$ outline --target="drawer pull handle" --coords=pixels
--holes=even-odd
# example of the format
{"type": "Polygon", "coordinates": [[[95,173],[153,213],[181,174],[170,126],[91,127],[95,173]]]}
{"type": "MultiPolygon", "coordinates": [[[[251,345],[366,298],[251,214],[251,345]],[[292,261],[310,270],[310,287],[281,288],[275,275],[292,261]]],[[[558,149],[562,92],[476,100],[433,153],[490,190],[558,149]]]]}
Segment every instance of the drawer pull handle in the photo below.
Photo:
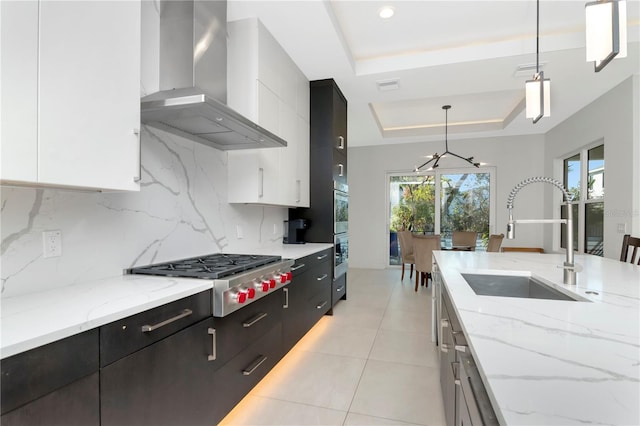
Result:
{"type": "Polygon", "coordinates": [[[329,255],[327,254],[322,254],[324,255],[317,256],[317,260],[321,260],[327,257],[329,255]]]}
{"type": "Polygon", "coordinates": [[[315,307],[318,309],[322,309],[328,302],[329,301],[325,301],[320,304],[315,307]]]}
{"type": "Polygon", "coordinates": [[[217,359],[217,355],[216,334],[216,330],[213,328],[208,328],[208,332],[212,337],[212,354],[208,356],[208,361],[213,361],[217,359]]]}
{"type": "Polygon", "coordinates": [[[338,136],[337,140],[337,144],[336,148],[340,150],[344,150],[344,137],[342,136],[338,136]]]}
{"type": "Polygon", "coordinates": [[[140,328],[142,332],[150,332],[176,321],[191,315],[194,312],[190,309],[184,309],[181,313],[173,317],[159,323],[151,325],[144,325],[140,328]]]}
{"type": "Polygon", "coordinates": [[[442,343],[444,344],[441,344],[441,352],[446,353],[448,353],[449,349],[449,346],[450,345],[442,343]]]}
{"type": "Polygon", "coordinates": [[[267,357],[261,355],[250,365],[245,369],[242,371],[243,375],[248,376],[252,374],[259,366],[267,360],[267,357]]]}
{"type": "Polygon", "coordinates": [[[252,326],[258,322],[259,321],[268,316],[268,313],[264,312],[258,314],[254,317],[248,321],[243,323],[243,328],[248,328],[252,326]]]}
{"type": "Polygon", "coordinates": [[[335,290],[337,291],[335,292],[342,292],[344,289],[344,285],[339,288],[335,290]]]}
{"type": "Polygon", "coordinates": [[[285,297],[285,301],[283,307],[283,309],[285,309],[289,308],[289,296],[288,292],[289,290],[288,288],[284,288],[283,290],[285,297]]]}
{"type": "Polygon", "coordinates": [[[318,277],[317,276],[317,281],[321,281],[327,278],[328,276],[328,274],[323,274],[322,276],[318,277]]]}
{"type": "Polygon", "coordinates": [[[467,346],[461,345],[455,345],[454,348],[456,351],[461,352],[466,352],[467,346]]]}
{"type": "Polygon", "coordinates": [[[291,267],[291,271],[295,271],[306,266],[305,264],[300,264],[300,265],[293,267],[291,267]]]}
{"type": "Polygon", "coordinates": [[[447,319],[441,319],[441,325],[444,329],[444,327],[449,327],[449,320],[447,319]]]}

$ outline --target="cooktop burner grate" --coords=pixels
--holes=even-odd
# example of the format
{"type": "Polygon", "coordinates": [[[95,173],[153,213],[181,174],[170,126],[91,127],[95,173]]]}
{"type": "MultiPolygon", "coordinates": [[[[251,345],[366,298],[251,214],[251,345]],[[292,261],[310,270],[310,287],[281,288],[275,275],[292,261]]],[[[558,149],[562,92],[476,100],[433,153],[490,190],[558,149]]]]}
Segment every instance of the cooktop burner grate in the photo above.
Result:
{"type": "Polygon", "coordinates": [[[226,254],[220,253],[215,254],[137,267],[130,269],[128,272],[132,274],[140,274],[164,276],[177,277],[188,277],[206,279],[219,279],[254,269],[264,265],[280,261],[281,256],[233,254],[226,254]]]}

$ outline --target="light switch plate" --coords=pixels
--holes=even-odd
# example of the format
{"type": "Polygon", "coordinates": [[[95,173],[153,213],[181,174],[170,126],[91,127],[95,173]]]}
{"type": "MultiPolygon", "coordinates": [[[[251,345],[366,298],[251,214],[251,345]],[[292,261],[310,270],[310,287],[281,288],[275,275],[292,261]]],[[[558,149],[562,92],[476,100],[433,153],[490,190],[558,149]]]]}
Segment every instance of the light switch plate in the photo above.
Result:
{"type": "Polygon", "coordinates": [[[242,225],[237,225],[236,228],[237,237],[238,239],[242,239],[243,237],[243,230],[241,226],[242,225]]]}
{"type": "Polygon", "coordinates": [[[617,232],[619,233],[626,234],[626,224],[624,223],[618,223],[617,226],[617,232]]]}

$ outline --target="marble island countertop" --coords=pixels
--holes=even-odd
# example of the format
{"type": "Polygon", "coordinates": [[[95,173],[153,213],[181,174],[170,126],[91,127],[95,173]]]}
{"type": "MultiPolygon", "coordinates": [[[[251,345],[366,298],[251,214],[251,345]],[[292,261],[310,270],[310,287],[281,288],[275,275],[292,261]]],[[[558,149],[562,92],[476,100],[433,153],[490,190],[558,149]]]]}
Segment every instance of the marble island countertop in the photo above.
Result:
{"type": "MultiPolygon", "coordinates": [[[[0,359],[5,358],[112,322],[212,288],[213,281],[188,278],[177,278],[136,275],[123,275],[54,288],[43,291],[7,297],[3,296],[0,300],[0,359]]],[[[332,247],[332,244],[318,244],[288,245],[280,244],[259,249],[245,251],[252,254],[262,254],[279,255],[284,258],[295,259],[332,247]]]]}
{"type": "Polygon", "coordinates": [[[595,256],[576,256],[576,262],[585,269],[578,274],[576,287],[562,284],[562,269],[558,268],[564,260],[564,255],[554,254],[456,252],[433,252],[448,291],[500,423],[512,425],[550,425],[583,424],[640,425],[640,267],[595,256]],[[460,274],[464,273],[531,275],[568,293],[577,294],[582,301],[565,301],[476,295],[460,274]]]}

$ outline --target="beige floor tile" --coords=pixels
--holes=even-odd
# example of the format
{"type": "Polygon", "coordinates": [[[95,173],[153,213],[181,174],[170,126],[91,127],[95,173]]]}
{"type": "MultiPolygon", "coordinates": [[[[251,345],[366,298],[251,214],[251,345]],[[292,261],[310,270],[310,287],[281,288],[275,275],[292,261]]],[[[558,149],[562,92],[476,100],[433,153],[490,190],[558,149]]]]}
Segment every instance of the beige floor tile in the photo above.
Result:
{"type": "Polygon", "coordinates": [[[342,301],[334,307],[334,314],[331,318],[331,322],[347,326],[362,328],[367,328],[376,330],[380,327],[385,311],[385,307],[375,307],[354,305],[349,301],[342,301]]]}
{"type": "Polygon", "coordinates": [[[344,423],[345,426],[395,426],[393,425],[402,426],[421,426],[416,424],[403,422],[396,420],[386,419],[378,417],[369,416],[353,413],[348,413],[346,419],[344,423]]]}
{"type": "Polygon", "coordinates": [[[384,330],[396,330],[410,332],[424,333],[426,334],[430,333],[431,327],[431,311],[420,311],[393,309],[388,309],[385,313],[380,328],[384,330]]]}
{"type": "Polygon", "coordinates": [[[334,410],[308,405],[289,402],[280,400],[249,395],[218,425],[223,426],[252,425],[332,425],[339,426],[343,424],[347,413],[343,411],[334,410]]]}
{"type": "Polygon", "coordinates": [[[372,327],[366,328],[348,325],[341,321],[331,321],[335,318],[327,317],[323,317],[316,325],[313,329],[298,342],[295,349],[309,351],[367,359],[373,345],[377,332],[377,327],[372,327]]]}
{"type": "Polygon", "coordinates": [[[255,396],[261,396],[338,410],[347,411],[354,395],[366,361],[362,359],[298,350],[294,348],[287,355],[250,393],[255,396]]]}
{"type": "Polygon", "coordinates": [[[369,358],[376,360],[431,367],[439,367],[439,362],[437,350],[431,341],[431,334],[409,332],[394,330],[380,330],[375,339],[369,358]]]}
{"type": "Polygon", "coordinates": [[[433,368],[369,360],[364,372],[349,412],[419,424],[436,425],[445,423],[437,369],[433,368]]]}

